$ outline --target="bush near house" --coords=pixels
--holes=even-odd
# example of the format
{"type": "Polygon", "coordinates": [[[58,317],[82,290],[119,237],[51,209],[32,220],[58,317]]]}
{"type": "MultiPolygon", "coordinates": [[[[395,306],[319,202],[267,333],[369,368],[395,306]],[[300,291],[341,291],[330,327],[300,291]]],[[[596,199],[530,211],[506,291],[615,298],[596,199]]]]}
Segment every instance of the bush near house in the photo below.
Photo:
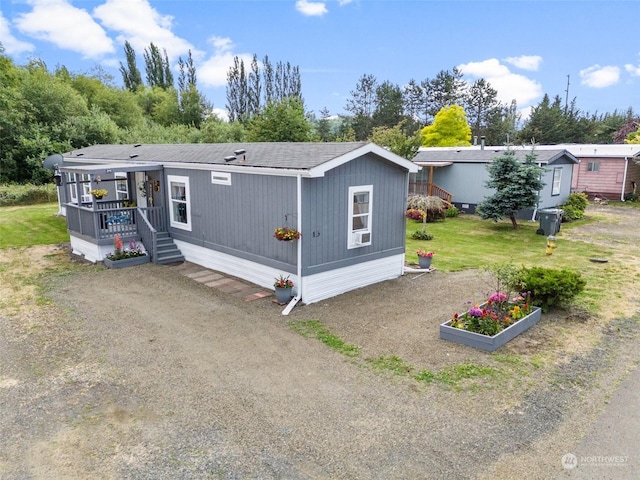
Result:
{"type": "Polygon", "coordinates": [[[426,211],[426,222],[433,222],[444,219],[446,215],[446,210],[441,197],[420,195],[409,195],[407,202],[407,209],[410,210],[412,209],[426,211]]]}
{"type": "Polygon", "coordinates": [[[588,198],[586,193],[582,192],[572,192],[569,196],[565,205],[560,207],[564,212],[562,218],[563,222],[569,222],[583,218],[585,210],[588,204],[588,198]]]}
{"type": "Polygon", "coordinates": [[[580,293],[585,289],[586,282],[582,277],[580,273],[570,270],[564,269],[553,269],[541,267],[534,267],[528,268],[524,267],[519,271],[518,287],[521,292],[530,292],[533,304],[541,307],[543,312],[547,312],[551,307],[562,307],[566,306],[580,293]]]}

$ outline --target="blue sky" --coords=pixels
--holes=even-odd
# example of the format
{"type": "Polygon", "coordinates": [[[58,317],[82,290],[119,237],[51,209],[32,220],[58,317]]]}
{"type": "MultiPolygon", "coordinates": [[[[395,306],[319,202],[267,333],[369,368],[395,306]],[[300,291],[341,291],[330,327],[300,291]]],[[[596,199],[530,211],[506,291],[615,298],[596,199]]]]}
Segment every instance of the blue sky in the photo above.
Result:
{"type": "Polygon", "coordinates": [[[0,39],[8,55],[21,66],[34,57],[44,60],[50,69],[62,64],[74,73],[86,73],[99,64],[122,85],[119,63],[124,60],[123,45],[127,39],[136,51],[139,65],[144,77],[143,52],[150,42],[166,49],[173,64],[191,48],[197,69],[199,88],[218,110],[225,107],[226,74],[234,56],[242,56],[248,65],[253,54],[299,66],[306,107],[317,114],[324,106],[333,114],[344,113],[345,102],[363,74],[373,74],[379,82],[388,81],[401,86],[413,78],[418,82],[435,76],[439,71],[460,67],[468,83],[480,78],[487,79],[505,104],[515,99],[523,112],[540,101],[544,93],[564,99],[569,75],[569,99],[576,97],[578,108],[587,112],[640,111],[640,43],[634,23],[640,12],[639,1],[469,1],[335,0],[331,1],[293,0],[173,0],[0,0],[0,39]]]}

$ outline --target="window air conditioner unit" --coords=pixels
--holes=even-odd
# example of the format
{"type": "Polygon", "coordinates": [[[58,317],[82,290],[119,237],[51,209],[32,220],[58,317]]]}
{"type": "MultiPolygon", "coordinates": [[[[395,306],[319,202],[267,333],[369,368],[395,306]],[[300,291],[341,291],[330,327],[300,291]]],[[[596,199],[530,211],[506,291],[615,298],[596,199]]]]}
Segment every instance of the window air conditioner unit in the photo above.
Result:
{"type": "Polygon", "coordinates": [[[355,244],[365,244],[370,243],[370,239],[371,235],[370,232],[356,232],[355,235],[355,244]]]}

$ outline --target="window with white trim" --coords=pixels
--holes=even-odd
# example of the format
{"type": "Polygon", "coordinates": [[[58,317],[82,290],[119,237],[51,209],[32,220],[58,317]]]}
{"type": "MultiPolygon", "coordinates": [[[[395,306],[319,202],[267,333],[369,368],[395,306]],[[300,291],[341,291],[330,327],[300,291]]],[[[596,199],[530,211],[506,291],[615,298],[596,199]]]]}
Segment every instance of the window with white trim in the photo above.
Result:
{"type": "Polygon", "coordinates": [[[599,172],[599,168],[600,162],[588,162],[587,165],[587,171],[592,172],[599,172]]]}
{"type": "Polygon", "coordinates": [[[170,222],[172,227],[178,228],[191,231],[191,215],[190,200],[189,177],[168,175],[167,178],[168,182],[170,222]]]}
{"type": "Polygon", "coordinates": [[[554,168],[553,173],[552,190],[551,195],[553,196],[560,195],[561,191],[561,186],[562,168],[554,168]]]}
{"type": "Polygon", "coordinates": [[[348,216],[349,220],[348,239],[348,243],[347,248],[351,249],[371,245],[372,207],[372,201],[373,185],[368,185],[364,186],[355,186],[349,187],[349,209],[348,216]]]}
{"type": "MultiPolygon", "coordinates": [[[[91,190],[90,178],[89,174],[82,174],[78,182],[82,182],[81,185],[81,192],[82,190],[81,199],[81,203],[91,203],[92,201],[90,190],[91,190]]],[[[77,187],[76,182],[77,174],[72,172],[67,172],[67,180],[70,196],[70,203],[78,204],[77,193],[77,187]]]]}
{"type": "Polygon", "coordinates": [[[116,196],[117,200],[122,200],[129,199],[129,194],[127,178],[127,174],[124,172],[115,172],[115,176],[116,180],[115,182],[116,196]]]}

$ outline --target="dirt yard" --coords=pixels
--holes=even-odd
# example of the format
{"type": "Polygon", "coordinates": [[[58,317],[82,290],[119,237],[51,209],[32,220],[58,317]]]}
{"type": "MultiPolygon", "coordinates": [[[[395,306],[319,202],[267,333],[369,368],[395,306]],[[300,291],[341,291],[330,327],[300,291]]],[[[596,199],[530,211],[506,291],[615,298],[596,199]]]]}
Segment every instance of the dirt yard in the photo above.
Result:
{"type": "MultiPolygon", "coordinates": [[[[413,274],[316,304],[297,306],[287,318],[269,297],[249,303],[199,284],[169,267],[151,265],[112,271],[89,265],[68,266],[68,253],[58,246],[0,251],[0,412],[0,479],[241,478],[325,479],[458,478],[552,478],[563,474],[559,458],[576,444],[621,378],[637,360],[638,318],[595,319],[576,310],[544,316],[540,324],[493,355],[439,340],[437,325],[491,289],[481,272],[413,274]],[[289,322],[319,320],[343,340],[361,347],[360,356],[351,359],[293,331],[289,322]],[[378,359],[400,358],[406,372],[393,373],[376,368],[378,359]],[[427,370],[453,381],[418,382],[405,373],[427,370]],[[33,276],[48,271],[43,288],[33,276]]],[[[599,222],[561,233],[567,238],[606,243],[617,249],[616,258],[637,264],[640,210],[602,206],[592,213],[602,218],[599,222]]],[[[629,280],[628,294],[620,296],[621,307],[638,312],[637,275],[629,280]]]]}

